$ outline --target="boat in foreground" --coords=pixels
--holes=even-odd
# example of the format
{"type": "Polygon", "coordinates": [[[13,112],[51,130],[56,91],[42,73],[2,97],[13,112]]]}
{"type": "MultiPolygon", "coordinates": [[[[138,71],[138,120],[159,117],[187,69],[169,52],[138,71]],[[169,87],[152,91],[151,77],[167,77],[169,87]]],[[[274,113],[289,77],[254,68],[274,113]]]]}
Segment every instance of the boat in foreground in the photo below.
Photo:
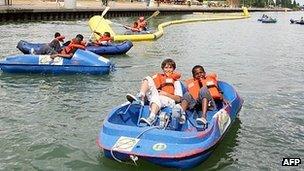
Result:
{"type": "Polygon", "coordinates": [[[53,59],[48,55],[19,55],[9,56],[4,59],[0,61],[0,67],[3,72],[16,73],[41,73],[64,74],[72,74],[76,73],[91,74],[108,74],[112,66],[111,62],[107,59],[103,57],[97,55],[91,52],[78,49],[75,53],[71,59],[59,57],[53,59]]]}
{"type": "MultiPolygon", "coordinates": [[[[123,41],[125,42],[117,43],[112,43],[108,45],[96,46],[98,45],[88,44],[90,45],[86,47],[86,50],[93,52],[99,55],[118,55],[127,53],[133,46],[133,43],[130,41],[123,41]]],[[[17,45],[17,48],[22,52],[25,54],[30,54],[31,49],[32,49],[37,52],[40,51],[40,47],[41,49],[43,45],[46,45],[43,43],[30,43],[26,41],[20,40],[17,45]]]]}
{"type": "Polygon", "coordinates": [[[149,106],[128,102],[117,107],[112,110],[105,120],[101,128],[97,141],[98,146],[103,150],[105,156],[116,160],[120,162],[129,160],[136,162],[137,158],[146,160],[159,165],[167,167],[182,168],[191,168],[198,165],[209,157],[230,127],[234,122],[242,106],[243,101],[232,86],[225,82],[219,81],[219,87],[222,92],[226,102],[217,102],[217,109],[214,111],[208,111],[207,116],[207,128],[196,124],[197,112],[186,111],[186,122],[181,124],[178,117],[172,108],[167,107],[161,110],[159,115],[153,126],[147,126],[139,121],[141,117],[147,117],[149,113],[149,106]]]}

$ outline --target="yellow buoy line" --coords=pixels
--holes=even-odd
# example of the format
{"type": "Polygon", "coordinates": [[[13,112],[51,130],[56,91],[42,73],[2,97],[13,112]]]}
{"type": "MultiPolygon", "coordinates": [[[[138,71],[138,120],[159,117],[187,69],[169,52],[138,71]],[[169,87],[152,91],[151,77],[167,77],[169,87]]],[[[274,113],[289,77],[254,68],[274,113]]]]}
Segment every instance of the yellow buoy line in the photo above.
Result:
{"type": "MultiPolygon", "coordinates": [[[[134,41],[140,41],[155,40],[161,37],[164,33],[164,28],[171,25],[176,24],[180,24],[192,22],[210,21],[231,20],[242,19],[249,18],[250,16],[247,8],[243,6],[243,15],[239,16],[225,16],[206,18],[196,18],[188,19],[176,20],[162,23],[158,25],[158,29],[156,32],[147,34],[124,35],[117,35],[112,29],[108,23],[107,20],[100,16],[93,16],[89,21],[89,26],[92,32],[95,31],[102,33],[105,32],[110,32],[115,41],[123,41],[127,40],[134,41]]],[[[95,34],[94,35],[95,39],[99,39],[99,35],[95,34]]]]}

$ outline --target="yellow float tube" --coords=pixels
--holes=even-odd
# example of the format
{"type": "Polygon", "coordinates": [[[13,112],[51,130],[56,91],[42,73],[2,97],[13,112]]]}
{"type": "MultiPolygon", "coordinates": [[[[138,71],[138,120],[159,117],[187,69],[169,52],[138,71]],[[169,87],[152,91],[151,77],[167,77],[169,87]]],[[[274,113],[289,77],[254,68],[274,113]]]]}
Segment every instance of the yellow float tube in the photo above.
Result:
{"type": "MultiPolygon", "coordinates": [[[[225,16],[209,18],[196,18],[190,19],[176,20],[162,23],[158,25],[158,29],[156,32],[148,34],[125,35],[117,35],[112,29],[107,21],[107,20],[100,16],[93,16],[89,21],[89,27],[93,33],[93,31],[96,31],[101,33],[106,32],[110,32],[112,37],[114,38],[114,41],[123,41],[127,40],[134,41],[140,41],[155,40],[162,36],[164,32],[163,28],[169,26],[169,25],[186,23],[191,22],[208,21],[229,20],[242,19],[249,18],[250,16],[247,8],[243,6],[243,15],[239,16],[225,16]]],[[[94,33],[94,38],[97,39],[99,38],[99,35],[95,34],[94,33]]]]}

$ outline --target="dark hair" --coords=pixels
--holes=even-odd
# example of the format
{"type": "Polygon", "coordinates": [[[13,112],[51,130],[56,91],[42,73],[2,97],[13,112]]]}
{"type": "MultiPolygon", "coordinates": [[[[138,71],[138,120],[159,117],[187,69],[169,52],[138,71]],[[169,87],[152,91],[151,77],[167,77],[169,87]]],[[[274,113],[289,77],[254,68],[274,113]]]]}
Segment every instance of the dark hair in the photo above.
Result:
{"type": "Polygon", "coordinates": [[[165,59],[161,64],[161,68],[164,69],[164,68],[167,64],[173,67],[174,71],[176,67],[176,64],[173,60],[168,58],[169,59],[165,59]]]}
{"type": "Polygon", "coordinates": [[[108,32],[104,32],[104,35],[110,37],[112,35],[108,32]]]}
{"type": "Polygon", "coordinates": [[[82,36],[84,35],[79,34],[75,37],[78,39],[81,41],[82,41],[84,37],[82,36]]]}
{"type": "Polygon", "coordinates": [[[58,32],[56,32],[54,36],[54,38],[56,38],[62,35],[58,32]]]}
{"type": "Polygon", "coordinates": [[[199,65],[195,65],[192,69],[192,75],[194,76],[195,73],[194,73],[196,69],[201,69],[204,73],[205,71],[203,67],[204,66],[199,65]]]}

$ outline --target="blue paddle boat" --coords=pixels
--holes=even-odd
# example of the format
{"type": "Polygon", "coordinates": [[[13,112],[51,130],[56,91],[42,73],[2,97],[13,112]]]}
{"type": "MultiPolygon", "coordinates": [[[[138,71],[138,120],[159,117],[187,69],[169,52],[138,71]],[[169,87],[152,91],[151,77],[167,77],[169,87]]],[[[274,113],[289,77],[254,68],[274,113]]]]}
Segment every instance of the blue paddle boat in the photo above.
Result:
{"type": "Polygon", "coordinates": [[[276,23],[277,21],[277,19],[269,17],[268,18],[264,18],[260,21],[263,23],[276,23]]]}
{"type": "Polygon", "coordinates": [[[176,113],[176,108],[171,108],[167,107],[161,110],[159,115],[153,126],[148,126],[139,121],[141,117],[147,117],[149,113],[149,106],[128,102],[117,107],[112,110],[105,120],[101,128],[97,141],[98,146],[103,150],[105,156],[120,162],[124,162],[131,161],[135,162],[139,159],[143,159],[162,166],[177,168],[191,168],[198,165],[209,157],[212,153],[217,145],[221,140],[234,122],[242,106],[243,101],[232,86],[225,82],[219,81],[219,87],[223,94],[225,102],[217,102],[217,109],[214,111],[208,111],[207,116],[208,125],[204,127],[196,124],[197,112],[193,111],[187,111],[186,122],[182,124],[179,121],[179,117],[176,113]]]}
{"type": "MultiPolygon", "coordinates": [[[[89,44],[90,45],[86,47],[86,50],[93,52],[99,55],[117,55],[124,54],[129,51],[132,47],[133,45],[131,41],[125,41],[121,43],[113,43],[108,45],[98,46],[97,45],[89,44]]],[[[34,49],[34,51],[39,51],[39,49],[45,44],[43,43],[30,43],[26,41],[20,40],[17,45],[17,48],[22,52],[25,54],[30,54],[31,49],[34,49]]]]}
{"type": "Polygon", "coordinates": [[[297,24],[304,25],[304,20],[303,19],[299,20],[290,19],[291,24],[297,24]]]}
{"type": "Polygon", "coordinates": [[[58,57],[54,59],[50,58],[50,55],[19,55],[9,56],[4,59],[0,61],[0,68],[3,72],[16,73],[39,73],[68,74],[78,73],[89,74],[108,74],[112,66],[111,62],[107,59],[103,57],[97,55],[91,52],[78,49],[75,53],[71,59],[58,57]]]}

